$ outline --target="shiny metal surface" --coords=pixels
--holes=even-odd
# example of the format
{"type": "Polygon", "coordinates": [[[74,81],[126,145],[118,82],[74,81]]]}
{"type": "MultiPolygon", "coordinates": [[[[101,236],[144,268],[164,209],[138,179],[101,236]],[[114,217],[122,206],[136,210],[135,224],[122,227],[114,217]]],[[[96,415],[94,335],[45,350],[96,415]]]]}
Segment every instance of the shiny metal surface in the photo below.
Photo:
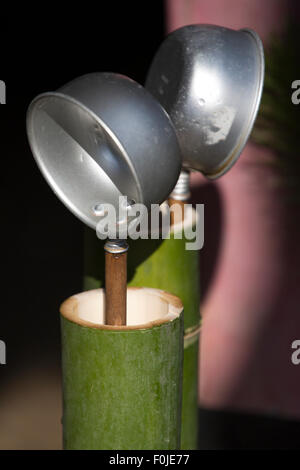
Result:
{"type": "Polygon", "coordinates": [[[117,209],[120,195],[127,196],[131,204],[135,202],[147,205],[163,202],[176,184],[182,163],[180,150],[173,125],[168,115],[158,102],[143,87],[127,77],[110,73],[94,73],[77,78],[61,88],[56,92],[43,94],[34,99],[29,108],[27,116],[27,131],[32,152],[44,176],[56,194],[71,211],[90,227],[95,228],[101,212],[101,204],[112,203],[117,209]]]}
{"type": "Polygon", "coordinates": [[[108,239],[105,243],[104,246],[104,250],[112,254],[124,253],[128,251],[129,247],[126,241],[121,239],[113,240],[108,239]]]}
{"type": "Polygon", "coordinates": [[[190,171],[183,168],[181,172],[180,173],[178,180],[172,192],[169,197],[169,198],[180,201],[187,201],[190,197],[191,194],[190,189],[190,171]]]}
{"type": "Polygon", "coordinates": [[[183,27],[171,33],[162,44],[154,58],[147,77],[146,87],[160,102],[169,114],[175,126],[183,157],[185,167],[200,171],[210,178],[217,178],[226,172],[238,158],[250,134],[260,104],[264,75],[264,57],[262,43],[255,32],[248,30],[235,31],[230,29],[211,25],[193,25],[183,27]]]}

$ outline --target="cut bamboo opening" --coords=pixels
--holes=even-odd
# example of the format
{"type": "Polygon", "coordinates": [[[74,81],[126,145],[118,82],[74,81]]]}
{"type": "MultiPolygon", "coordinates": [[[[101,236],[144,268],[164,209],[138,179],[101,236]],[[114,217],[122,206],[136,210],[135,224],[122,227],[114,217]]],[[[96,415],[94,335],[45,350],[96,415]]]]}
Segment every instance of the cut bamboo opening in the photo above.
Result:
{"type": "Polygon", "coordinates": [[[183,307],[179,298],[158,289],[142,288],[129,288],[127,294],[127,325],[105,325],[105,291],[101,289],[84,292],[67,299],[61,307],[63,394],[63,432],[65,449],[117,449],[124,450],[141,449],[178,449],[180,445],[182,388],[183,344],[183,307]]]}

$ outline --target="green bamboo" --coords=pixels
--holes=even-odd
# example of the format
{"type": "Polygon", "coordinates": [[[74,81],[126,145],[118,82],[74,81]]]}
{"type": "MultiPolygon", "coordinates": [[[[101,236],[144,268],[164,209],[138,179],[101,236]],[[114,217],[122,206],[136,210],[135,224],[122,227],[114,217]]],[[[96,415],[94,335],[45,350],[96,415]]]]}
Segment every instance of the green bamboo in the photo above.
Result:
{"type": "Polygon", "coordinates": [[[122,450],[143,449],[178,449],[180,445],[180,436],[183,340],[183,311],[181,302],[175,297],[155,289],[128,289],[129,304],[128,311],[129,323],[131,314],[130,299],[138,295],[138,316],[143,317],[147,309],[147,318],[154,320],[141,325],[115,327],[90,322],[89,318],[97,318],[97,307],[100,313],[100,296],[104,294],[102,288],[90,292],[71,297],[61,306],[62,356],[63,380],[63,436],[65,449],[118,449],[122,450]]]}
{"type": "MultiPolygon", "coordinates": [[[[198,385],[198,374],[199,324],[200,320],[199,313],[199,302],[200,298],[199,285],[199,252],[186,250],[186,240],[183,234],[181,239],[176,239],[172,233],[170,239],[160,240],[130,240],[130,250],[128,256],[128,281],[130,286],[144,286],[166,290],[177,296],[184,302],[184,327],[186,339],[184,349],[183,385],[181,444],[182,449],[197,449],[198,411],[197,395],[198,385]]],[[[96,288],[104,285],[104,270],[103,243],[98,239],[93,231],[87,230],[85,236],[85,261],[84,268],[85,272],[84,283],[84,290],[96,288]]]]}

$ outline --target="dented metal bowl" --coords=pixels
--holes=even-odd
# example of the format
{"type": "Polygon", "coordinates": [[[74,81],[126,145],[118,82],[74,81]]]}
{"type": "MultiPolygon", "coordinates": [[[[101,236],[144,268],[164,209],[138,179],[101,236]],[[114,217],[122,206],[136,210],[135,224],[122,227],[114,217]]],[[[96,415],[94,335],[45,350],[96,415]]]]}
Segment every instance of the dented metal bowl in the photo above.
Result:
{"type": "Polygon", "coordinates": [[[32,152],[44,176],[57,195],[72,212],[90,227],[95,228],[99,219],[99,206],[109,203],[118,208],[119,196],[127,196],[131,202],[142,203],[146,205],[163,202],[175,185],[181,168],[181,155],[174,127],[167,113],[148,91],[134,81],[124,76],[111,73],[94,73],[77,78],[54,92],[43,94],[34,99],[29,108],[27,118],[27,130],[32,152]]]}
{"type": "Polygon", "coordinates": [[[218,26],[208,25],[189,25],[181,28],[173,32],[165,39],[154,58],[147,77],[146,87],[160,102],[170,116],[175,126],[182,153],[184,167],[200,171],[209,178],[217,178],[226,172],[238,158],[250,134],[258,110],[262,92],[264,76],[264,57],[262,43],[256,33],[246,29],[238,31],[218,26]]]}

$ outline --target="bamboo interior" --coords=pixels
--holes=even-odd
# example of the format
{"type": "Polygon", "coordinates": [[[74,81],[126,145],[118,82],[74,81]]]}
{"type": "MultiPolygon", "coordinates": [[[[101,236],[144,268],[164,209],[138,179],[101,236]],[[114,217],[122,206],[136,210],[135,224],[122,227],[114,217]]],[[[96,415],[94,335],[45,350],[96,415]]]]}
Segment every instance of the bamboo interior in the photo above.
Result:
{"type": "Polygon", "coordinates": [[[94,328],[127,330],[142,328],[149,328],[163,323],[172,321],[178,317],[183,309],[182,301],[177,297],[158,289],[132,287],[127,289],[127,325],[108,325],[105,321],[105,293],[104,289],[97,289],[84,292],[75,295],[66,300],[61,306],[60,310],[62,315],[69,320],[78,324],[94,328]]]}

